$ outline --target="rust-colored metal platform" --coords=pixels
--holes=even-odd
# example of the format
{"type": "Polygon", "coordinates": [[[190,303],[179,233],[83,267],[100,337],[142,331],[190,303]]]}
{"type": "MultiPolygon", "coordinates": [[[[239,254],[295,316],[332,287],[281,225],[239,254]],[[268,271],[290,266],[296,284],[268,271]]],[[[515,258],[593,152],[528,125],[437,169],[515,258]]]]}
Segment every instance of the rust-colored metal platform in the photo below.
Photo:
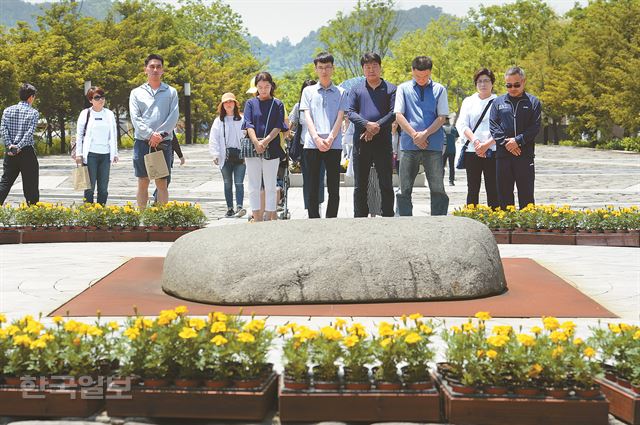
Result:
{"type": "Polygon", "coordinates": [[[131,315],[135,306],[141,315],[153,316],[163,309],[173,308],[179,305],[186,305],[192,315],[205,315],[212,311],[249,314],[284,316],[396,316],[418,312],[426,316],[441,317],[460,317],[471,316],[478,311],[489,311],[493,317],[536,317],[545,316],[568,317],[615,318],[615,315],[533,260],[525,258],[505,258],[503,264],[509,290],[502,295],[472,300],[372,303],[366,304],[314,304],[223,306],[185,301],[162,292],[161,279],[164,257],[137,257],[130,260],[92,286],[57,309],[50,315],[95,316],[98,309],[103,316],[124,316],[131,315]]]}

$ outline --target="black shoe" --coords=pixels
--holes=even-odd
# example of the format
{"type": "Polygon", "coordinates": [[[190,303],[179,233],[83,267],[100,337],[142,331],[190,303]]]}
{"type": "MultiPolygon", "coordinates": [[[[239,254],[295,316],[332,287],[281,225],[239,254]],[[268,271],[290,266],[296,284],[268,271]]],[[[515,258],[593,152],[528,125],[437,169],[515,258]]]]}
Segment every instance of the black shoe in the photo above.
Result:
{"type": "Polygon", "coordinates": [[[449,184],[451,186],[455,186],[455,183],[452,181],[450,181],[449,184]]]}
{"type": "Polygon", "coordinates": [[[225,215],[226,218],[229,218],[234,216],[235,214],[234,210],[231,208],[232,209],[228,209],[225,215]]]}

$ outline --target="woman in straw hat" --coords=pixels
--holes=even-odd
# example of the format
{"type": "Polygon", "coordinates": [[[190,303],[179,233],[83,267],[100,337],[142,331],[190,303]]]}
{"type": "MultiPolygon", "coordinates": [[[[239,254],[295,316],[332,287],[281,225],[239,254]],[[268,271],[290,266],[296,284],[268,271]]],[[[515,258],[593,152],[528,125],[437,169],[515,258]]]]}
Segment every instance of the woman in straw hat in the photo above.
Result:
{"type": "Polygon", "coordinates": [[[227,206],[227,212],[225,217],[243,217],[247,211],[243,208],[244,188],[243,183],[246,169],[246,165],[240,154],[240,141],[243,135],[242,124],[242,117],[239,111],[239,104],[233,93],[225,93],[217,109],[218,114],[212,126],[209,138],[209,149],[215,165],[219,166],[223,177],[225,198],[227,206]],[[233,208],[233,189],[234,183],[236,188],[236,209],[233,208]]]}

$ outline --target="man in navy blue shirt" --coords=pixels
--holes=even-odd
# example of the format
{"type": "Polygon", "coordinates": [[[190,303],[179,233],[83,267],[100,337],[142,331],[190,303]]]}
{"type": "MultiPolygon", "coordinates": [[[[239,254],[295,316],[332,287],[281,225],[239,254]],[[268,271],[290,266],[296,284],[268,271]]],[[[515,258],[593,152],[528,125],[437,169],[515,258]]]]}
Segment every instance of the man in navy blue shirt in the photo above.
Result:
{"type": "Polygon", "coordinates": [[[381,76],[381,57],[376,53],[365,53],[360,60],[366,80],[361,84],[353,88],[349,95],[348,119],[355,125],[353,140],[354,200],[354,217],[367,217],[369,213],[367,200],[370,169],[373,163],[377,172],[381,196],[382,215],[391,218],[394,214],[394,198],[392,182],[392,161],[391,126],[396,117],[393,110],[395,104],[396,86],[383,80],[381,76]]]}
{"type": "Polygon", "coordinates": [[[18,175],[22,175],[23,194],[28,204],[36,204],[39,200],[39,166],[35,151],[34,141],[33,137],[39,117],[38,111],[32,107],[37,91],[33,85],[26,83],[19,88],[20,102],[16,105],[10,106],[4,110],[0,126],[1,134],[5,147],[5,154],[3,166],[3,174],[0,180],[0,205],[3,204],[18,175]]]}
{"type": "Polygon", "coordinates": [[[535,138],[539,131],[541,123],[541,103],[536,97],[525,92],[525,86],[526,80],[524,71],[518,67],[510,67],[505,74],[505,85],[507,89],[507,94],[497,97],[493,103],[490,112],[490,132],[496,143],[496,175],[499,206],[504,209],[509,205],[514,205],[514,182],[517,187],[520,210],[534,201],[534,182],[535,178],[534,157],[535,138]]]}

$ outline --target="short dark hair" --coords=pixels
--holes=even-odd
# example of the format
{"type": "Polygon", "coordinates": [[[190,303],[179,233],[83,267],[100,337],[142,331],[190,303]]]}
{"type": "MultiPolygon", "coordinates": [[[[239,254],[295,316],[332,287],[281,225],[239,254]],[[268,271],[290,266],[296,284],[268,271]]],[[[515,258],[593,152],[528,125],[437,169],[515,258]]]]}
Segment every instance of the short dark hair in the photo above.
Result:
{"type": "Polygon", "coordinates": [[[495,76],[493,72],[489,69],[485,67],[484,67],[475,72],[473,79],[475,85],[480,76],[485,75],[489,77],[493,85],[495,82],[495,76]]]}
{"type": "Polygon", "coordinates": [[[420,71],[428,70],[432,70],[433,65],[432,60],[430,57],[426,56],[418,56],[413,59],[412,64],[412,69],[414,69],[420,71]]]}
{"type": "Polygon", "coordinates": [[[369,52],[364,54],[361,58],[360,63],[362,67],[366,64],[375,62],[381,65],[381,58],[377,53],[373,52],[369,52]]]}
{"type": "Polygon", "coordinates": [[[317,81],[312,79],[306,79],[302,84],[300,92],[300,100],[302,97],[302,93],[306,87],[317,84],[317,81]]]}
{"type": "Polygon", "coordinates": [[[519,75],[522,79],[526,79],[526,75],[523,69],[517,66],[511,66],[505,73],[505,77],[511,76],[514,75],[519,75]]]}
{"type": "Polygon", "coordinates": [[[19,96],[21,101],[26,101],[32,96],[36,95],[37,91],[37,90],[32,84],[28,83],[23,83],[25,84],[22,84],[19,90],[19,96]]]}
{"type": "MultiPolygon", "coordinates": [[[[265,71],[258,73],[255,78],[255,85],[257,89],[257,86],[258,82],[263,81],[269,82],[271,86],[270,95],[272,97],[274,97],[274,93],[276,88],[276,85],[270,73],[265,71]]],[[[259,95],[258,91],[256,91],[255,96],[259,95]]]]}
{"type": "Polygon", "coordinates": [[[105,92],[104,91],[101,87],[97,86],[92,86],[87,92],[86,96],[89,101],[91,101],[96,94],[101,95],[99,96],[104,96],[105,92]]]}
{"type": "Polygon", "coordinates": [[[164,65],[164,61],[162,56],[158,54],[149,54],[145,60],[145,68],[151,60],[159,60],[161,63],[163,67],[164,65]]]}
{"type": "Polygon", "coordinates": [[[334,64],[334,57],[330,54],[327,52],[322,52],[317,55],[316,56],[313,61],[315,66],[319,63],[329,63],[334,64]]]}

